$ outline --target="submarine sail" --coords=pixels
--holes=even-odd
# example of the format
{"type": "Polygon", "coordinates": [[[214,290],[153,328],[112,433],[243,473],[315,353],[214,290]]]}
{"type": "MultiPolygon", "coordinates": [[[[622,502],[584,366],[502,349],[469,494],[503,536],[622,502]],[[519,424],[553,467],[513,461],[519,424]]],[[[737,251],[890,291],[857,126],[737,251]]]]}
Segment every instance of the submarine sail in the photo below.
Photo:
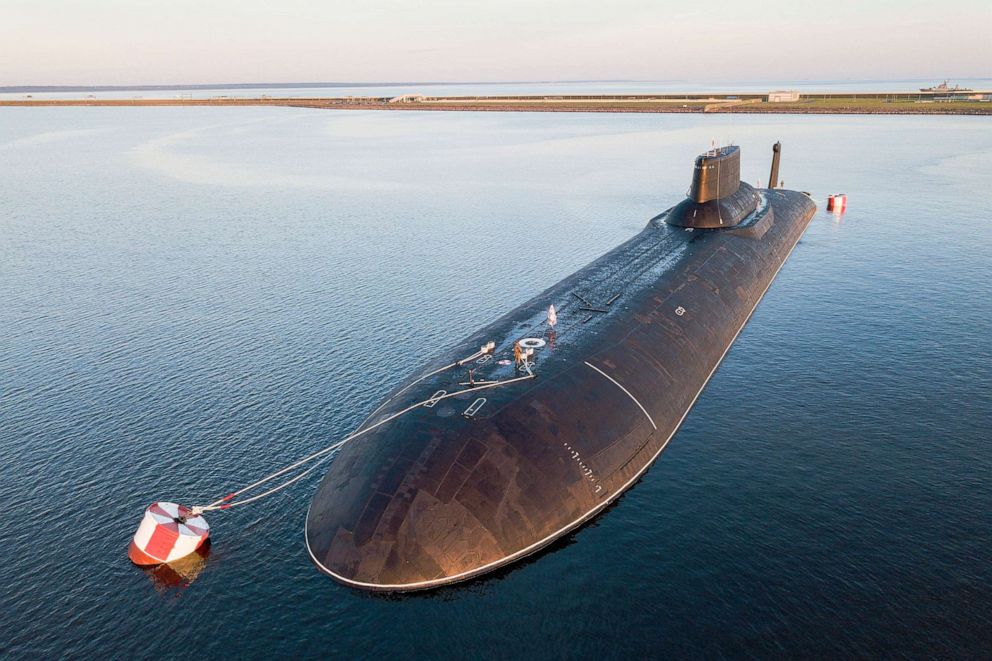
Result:
{"type": "Polygon", "coordinates": [[[650,220],[639,234],[468,338],[403,382],[361,427],[387,421],[341,449],[315,493],[306,519],[305,538],[310,557],[323,572],[351,587],[376,591],[404,591],[430,588],[473,578],[529,555],[596,516],[637,481],[663,451],[810,222],[816,207],[806,194],[774,188],[756,189],[740,181],[740,148],[724,146],[697,157],[687,199],[650,220]],[[551,304],[558,323],[547,323],[551,304]]]}

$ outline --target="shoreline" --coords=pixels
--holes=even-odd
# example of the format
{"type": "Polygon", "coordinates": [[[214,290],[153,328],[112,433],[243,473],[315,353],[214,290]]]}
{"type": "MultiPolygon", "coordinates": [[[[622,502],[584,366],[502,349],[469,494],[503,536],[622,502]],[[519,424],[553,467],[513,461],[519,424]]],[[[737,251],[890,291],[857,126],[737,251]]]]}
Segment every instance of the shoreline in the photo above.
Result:
{"type": "Polygon", "coordinates": [[[490,96],[468,97],[425,97],[408,95],[401,97],[251,97],[239,98],[217,97],[198,99],[185,98],[133,99],[0,99],[0,107],[173,107],[177,106],[228,107],[270,106],[341,110],[540,112],[783,114],[992,115],[992,102],[957,98],[951,99],[935,98],[924,93],[859,93],[855,94],[810,94],[793,101],[769,102],[764,95],[735,96],[702,94],[642,96],[634,95],[612,96],[490,96]]]}

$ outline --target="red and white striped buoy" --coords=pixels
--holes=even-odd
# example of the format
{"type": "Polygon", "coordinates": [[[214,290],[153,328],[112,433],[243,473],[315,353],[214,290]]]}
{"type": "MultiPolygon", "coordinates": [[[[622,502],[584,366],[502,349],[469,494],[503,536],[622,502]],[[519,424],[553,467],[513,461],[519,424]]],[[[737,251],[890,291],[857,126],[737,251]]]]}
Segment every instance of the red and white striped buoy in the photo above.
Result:
{"type": "Polygon", "coordinates": [[[846,194],[833,194],[828,197],[827,211],[841,212],[845,210],[846,204],[846,194]]]}
{"type": "Polygon", "coordinates": [[[147,508],[143,519],[128,548],[128,555],[132,562],[138,565],[156,565],[173,561],[189,555],[197,550],[209,537],[209,526],[201,514],[195,514],[191,509],[174,503],[164,502],[155,502],[147,508]]]}

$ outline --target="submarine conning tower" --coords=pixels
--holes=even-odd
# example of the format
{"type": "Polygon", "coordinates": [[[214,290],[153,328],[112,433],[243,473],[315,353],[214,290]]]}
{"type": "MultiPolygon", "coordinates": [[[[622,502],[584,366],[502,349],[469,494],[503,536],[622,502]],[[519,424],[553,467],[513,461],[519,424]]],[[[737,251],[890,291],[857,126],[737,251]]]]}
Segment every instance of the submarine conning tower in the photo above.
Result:
{"type": "Polygon", "coordinates": [[[698,156],[695,161],[692,182],[686,199],[671,209],[665,220],[668,224],[681,227],[706,229],[734,227],[755,210],[759,199],[756,189],[740,181],[740,148],[736,146],[726,146],[712,149],[698,156]]]}

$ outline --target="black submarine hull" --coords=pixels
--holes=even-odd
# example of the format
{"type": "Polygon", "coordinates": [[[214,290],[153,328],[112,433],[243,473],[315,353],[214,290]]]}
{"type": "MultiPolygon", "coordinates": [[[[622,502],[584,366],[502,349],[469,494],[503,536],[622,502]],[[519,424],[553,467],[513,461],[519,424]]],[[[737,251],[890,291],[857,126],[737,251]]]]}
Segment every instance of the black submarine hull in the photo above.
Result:
{"type": "Polygon", "coordinates": [[[419,373],[429,373],[472,353],[491,339],[497,344],[492,354],[423,379],[415,376],[400,385],[363,427],[411,409],[343,447],[318,488],[307,516],[305,535],[308,552],[320,569],[345,585],[373,591],[403,591],[425,589],[473,578],[529,555],[593,518],[638,480],[664,450],[807,227],[816,207],[806,195],[791,191],[750,189],[757,208],[732,228],[702,229],[669,224],[675,207],[651,220],[640,234],[472,336],[419,373]],[[529,368],[506,365],[516,341],[527,336],[545,340],[529,368]],[[553,330],[546,323],[548,305],[556,305],[558,322],[553,330]]]}

